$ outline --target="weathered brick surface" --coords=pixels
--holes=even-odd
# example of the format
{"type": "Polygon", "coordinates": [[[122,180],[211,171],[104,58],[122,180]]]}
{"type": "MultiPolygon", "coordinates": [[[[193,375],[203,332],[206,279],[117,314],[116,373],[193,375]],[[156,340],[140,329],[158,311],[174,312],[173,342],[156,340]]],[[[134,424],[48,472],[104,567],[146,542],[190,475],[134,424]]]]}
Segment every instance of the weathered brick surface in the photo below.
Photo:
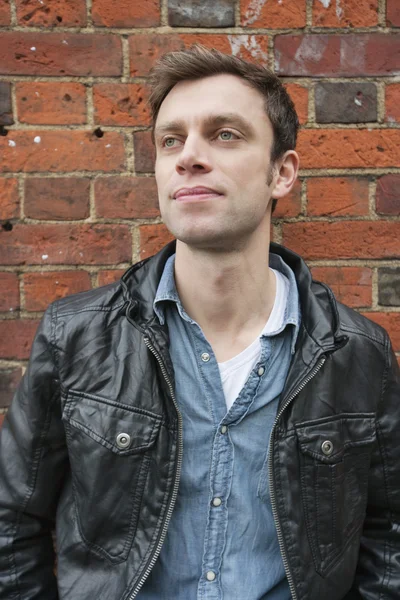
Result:
{"type": "Polygon", "coordinates": [[[183,34],[154,34],[134,35],[129,38],[131,72],[131,76],[147,76],[151,68],[159,57],[166,52],[179,50],[197,43],[209,48],[215,48],[223,52],[239,56],[252,62],[268,65],[268,37],[264,35],[250,35],[200,34],[187,33],[183,34]]]}
{"type": "Polygon", "coordinates": [[[114,84],[99,84],[94,87],[95,122],[102,125],[133,126],[145,126],[150,124],[150,119],[148,103],[148,88],[142,84],[114,84]]]}
{"type": "Polygon", "coordinates": [[[68,295],[88,290],[91,286],[89,273],[84,271],[65,271],[55,272],[30,273],[24,274],[23,279],[25,298],[25,309],[28,311],[44,311],[51,302],[68,295]]]}
{"type": "Polygon", "coordinates": [[[289,83],[285,86],[295,105],[295,108],[299,118],[300,124],[305,124],[308,120],[308,89],[301,85],[294,83],[289,83]]]}
{"type": "Polygon", "coordinates": [[[80,219],[88,218],[90,209],[89,202],[90,180],[86,178],[75,178],[27,178],[25,181],[25,193],[24,212],[27,217],[35,219],[65,220],[80,219]]]}
{"type": "Polygon", "coordinates": [[[298,150],[302,159],[301,163],[303,168],[354,168],[397,167],[399,160],[400,130],[388,129],[375,129],[369,130],[365,129],[321,130],[304,129],[299,132],[298,150]]]}
{"type": "Polygon", "coordinates": [[[314,26],[323,27],[365,27],[376,26],[378,23],[378,0],[345,0],[345,2],[331,1],[333,2],[325,2],[315,1],[313,5],[312,22],[314,26]]]}
{"type": "Polygon", "coordinates": [[[57,265],[63,264],[70,265],[97,264],[112,265],[131,260],[131,235],[127,225],[113,225],[61,224],[44,224],[39,227],[32,225],[16,225],[13,230],[8,232],[0,230],[0,264],[19,265],[29,264],[36,265],[52,264],[57,265]]]}
{"type": "Polygon", "coordinates": [[[384,76],[393,75],[398,72],[398,68],[400,57],[400,34],[365,33],[340,35],[332,34],[279,35],[275,39],[275,67],[278,74],[288,76],[365,76],[369,75],[384,76]]]}
{"type": "Polygon", "coordinates": [[[372,269],[364,267],[349,267],[344,266],[340,267],[313,267],[311,270],[314,279],[325,283],[330,286],[338,300],[354,308],[365,307],[371,306],[372,298],[372,269]]]}
{"type": "Polygon", "coordinates": [[[395,353],[400,351],[400,312],[391,312],[387,313],[383,312],[367,312],[362,314],[366,317],[382,326],[389,334],[395,353]]]}
{"type": "Polygon", "coordinates": [[[96,26],[125,28],[136,27],[152,27],[160,24],[160,4],[159,0],[147,0],[144,2],[135,2],[131,0],[119,0],[117,5],[109,0],[92,0],[92,15],[93,21],[96,26]]]}
{"type": "Polygon", "coordinates": [[[367,215],[369,211],[369,182],[367,178],[345,177],[338,178],[334,177],[319,177],[307,179],[307,214],[311,216],[358,216],[367,215]]]}
{"type": "Polygon", "coordinates": [[[383,306],[400,306],[400,267],[394,268],[382,268],[378,269],[378,290],[379,294],[378,299],[379,304],[383,306]]]}
{"type": "Polygon", "coordinates": [[[0,178],[0,220],[6,220],[16,218],[19,216],[19,206],[18,183],[16,179],[12,178],[0,178]]]}
{"type": "Polygon", "coordinates": [[[155,147],[152,141],[150,131],[141,131],[133,134],[134,144],[135,172],[140,173],[149,173],[154,172],[155,156],[155,147]]]}
{"type": "Polygon", "coordinates": [[[273,214],[274,218],[293,217],[300,215],[301,209],[301,181],[297,180],[291,192],[286,196],[278,200],[275,210],[273,214]]]}
{"type": "Polygon", "coordinates": [[[170,26],[183,27],[205,27],[209,28],[216,27],[229,27],[235,25],[235,4],[234,0],[186,0],[184,3],[179,0],[168,0],[168,20],[170,26]]]}
{"type": "Polygon", "coordinates": [[[12,113],[11,94],[11,84],[7,82],[0,81],[0,125],[10,125],[14,122],[12,113]]]}
{"type": "Polygon", "coordinates": [[[30,124],[50,125],[77,124],[82,124],[86,122],[86,96],[85,85],[78,83],[54,82],[18,82],[15,84],[16,94],[18,118],[20,122],[30,124]]]}
{"type": "Polygon", "coordinates": [[[393,27],[400,27],[400,6],[398,0],[387,0],[387,25],[393,27]]]}
{"type": "Polygon", "coordinates": [[[400,123],[400,84],[396,83],[386,85],[385,90],[385,121],[392,123],[400,123]]]}
{"type": "Polygon", "coordinates": [[[389,174],[383,176],[378,179],[376,193],[376,209],[379,214],[395,216],[400,216],[400,175],[389,174]]]}
{"type": "Polygon", "coordinates": [[[371,83],[349,83],[317,83],[315,87],[315,103],[316,121],[319,123],[351,123],[372,122],[377,120],[377,90],[375,85],[371,83]]]}
{"type": "Polygon", "coordinates": [[[163,224],[157,224],[153,225],[144,225],[140,226],[140,259],[146,258],[158,252],[165,244],[174,239],[171,234],[163,224]]]}
{"type": "Polygon", "coordinates": [[[0,39],[0,71],[3,75],[78,76],[116,76],[121,75],[122,63],[121,41],[117,36],[98,34],[61,33],[13,32],[2,32],[0,39]]]}
{"type": "Polygon", "coordinates": [[[63,130],[57,131],[11,131],[7,137],[0,137],[0,172],[13,172],[17,171],[32,172],[46,172],[94,171],[101,170],[106,172],[123,170],[125,165],[125,153],[122,133],[107,131],[101,139],[92,132],[63,130]]]}
{"type": "Polygon", "coordinates": [[[95,183],[95,200],[96,212],[98,216],[112,219],[117,218],[129,219],[140,218],[153,218],[159,216],[158,198],[156,186],[154,178],[140,177],[110,177],[97,179],[95,183]]]}
{"type": "MultiPolygon", "coordinates": [[[[5,408],[9,406],[12,400],[15,391],[21,379],[22,375],[22,369],[17,367],[17,368],[0,369],[0,408],[5,408]]],[[[2,422],[1,420],[0,425],[1,427],[2,422]]]]}
{"type": "Polygon", "coordinates": [[[344,259],[355,258],[359,259],[400,258],[400,245],[398,241],[400,234],[400,222],[380,221],[344,221],[340,222],[310,222],[288,223],[283,225],[283,243],[291,248],[308,260],[333,259],[344,259]]]}
{"type": "Polygon", "coordinates": [[[288,0],[281,2],[276,0],[272,1],[267,1],[241,0],[241,24],[247,27],[262,27],[271,29],[294,28],[299,28],[305,26],[306,22],[306,0],[288,0]]]}
{"type": "Polygon", "coordinates": [[[23,360],[29,358],[30,350],[33,339],[39,323],[37,319],[21,319],[9,320],[0,320],[0,358],[12,360],[23,360]]]}
{"type": "Polygon", "coordinates": [[[103,270],[98,273],[98,285],[101,286],[107,285],[113,283],[121,278],[125,271],[126,270],[120,269],[113,269],[111,270],[103,270]]]}
{"type": "Polygon", "coordinates": [[[22,26],[49,27],[75,27],[84,26],[87,20],[86,15],[86,4],[85,0],[52,0],[41,3],[37,0],[16,0],[17,18],[18,24],[22,26]]]}
{"type": "Polygon", "coordinates": [[[11,20],[11,16],[10,5],[9,0],[0,0],[0,26],[7,26],[9,25],[11,20]]]}
{"type": "Polygon", "coordinates": [[[17,310],[19,307],[19,284],[18,277],[15,273],[7,272],[0,272],[0,312],[11,312],[17,310]]]}

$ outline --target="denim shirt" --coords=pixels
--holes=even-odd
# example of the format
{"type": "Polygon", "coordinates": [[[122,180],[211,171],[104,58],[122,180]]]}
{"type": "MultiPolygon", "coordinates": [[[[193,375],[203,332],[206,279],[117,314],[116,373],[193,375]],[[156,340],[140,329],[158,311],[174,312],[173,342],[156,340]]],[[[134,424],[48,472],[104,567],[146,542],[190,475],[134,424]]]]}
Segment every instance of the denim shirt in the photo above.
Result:
{"type": "Polygon", "coordinates": [[[175,373],[177,402],[183,419],[183,460],[179,492],[165,541],[156,564],[137,597],[143,600],[287,600],[291,597],[280,552],[270,501],[268,479],[268,444],[278,405],[294,349],[300,322],[300,312],[297,285],[292,271],[278,255],[270,254],[270,265],[289,279],[289,291],[283,326],[277,331],[261,337],[261,357],[229,411],[227,409],[216,358],[199,325],[188,316],[179,299],[174,280],[174,255],[166,263],[154,303],[154,309],[161,323],[167,322],[170,338],[170,351],[175,373]]]}

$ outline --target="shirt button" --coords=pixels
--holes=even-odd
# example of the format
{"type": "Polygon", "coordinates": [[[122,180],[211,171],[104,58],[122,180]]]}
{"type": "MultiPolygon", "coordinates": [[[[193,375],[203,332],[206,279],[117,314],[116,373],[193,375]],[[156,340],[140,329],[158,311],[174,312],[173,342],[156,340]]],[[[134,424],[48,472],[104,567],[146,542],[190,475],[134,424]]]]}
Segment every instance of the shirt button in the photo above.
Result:
{"type": "Polygon", "coordinates": [[[260,376],[260,377],[264,374],[265,370],[265,369],[262,365],[258,370],[258,376],[260,376]]]}
{"type": "Polygon", "coordinates": [[[208,362],[210,360],[210,356],[209,353],[205,352],[201,354],[201,360],[204,362],[208,362]]]}
{"type": "Polygon", "coordinates": [[[131,442],[131,438],[129,434],[125,433],[119,433],[116,438],[116,442],[117,446],[121,449],[125,449],[129,447],[131,442]]]}
{"type": "Polygon", "coordinates": [[[214,507],[219,507],[222,503],[222,502],[221,498],[217,497],[215,497],[214,499],[213,497],[212,503],[214,507]]]}
{"type": "Polygon", "coordinates": [[[221,428],[221,434],[225,434],[227,431],[228,427],[225,425],[224,424],[221,428]]]}
{"type": "Polygon", "coordinates": [[[321,446],[322,451],[326,456],[330,456],[332,453],[334,448],[333,447],[333,443],[329,440],[327,440],[323,442],[321,446]]]}
{"type": "Polygon", "coordinates": [[[216,576],[215,572],[214,572],[210,570],[210,571],[207,572],[206,575],[207,580],[210,581],[210,582],[215,580],[216,576]]]}

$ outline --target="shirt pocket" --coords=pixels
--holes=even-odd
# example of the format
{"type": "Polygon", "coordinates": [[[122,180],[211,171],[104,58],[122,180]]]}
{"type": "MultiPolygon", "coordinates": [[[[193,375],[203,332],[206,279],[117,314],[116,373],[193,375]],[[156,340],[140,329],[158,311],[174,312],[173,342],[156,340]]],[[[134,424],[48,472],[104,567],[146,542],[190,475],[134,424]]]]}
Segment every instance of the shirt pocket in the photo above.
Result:
{"type": "Polygon", "coordinates": [[[161,417],[150,413],[96,397],[69,391],[63,412],[71,470],[75,511],[80,534],[83,541],[92,552],[100,554],[113,562],[126,560],[134,538],[150,461],[161,424],[161,417]]]}
{"type": "Polygon", "coordinates": [[[309,542],[313,556],[316,570],[323,576],[328,573],[356,533],[360,533],[366,513],[369,465],[371,452],[376,440],[375,421],[375,414],[345,414],[333,418],[303,423],[296,425],[296,431],[299,450],[303,515],[305,520],[309,542]]]}

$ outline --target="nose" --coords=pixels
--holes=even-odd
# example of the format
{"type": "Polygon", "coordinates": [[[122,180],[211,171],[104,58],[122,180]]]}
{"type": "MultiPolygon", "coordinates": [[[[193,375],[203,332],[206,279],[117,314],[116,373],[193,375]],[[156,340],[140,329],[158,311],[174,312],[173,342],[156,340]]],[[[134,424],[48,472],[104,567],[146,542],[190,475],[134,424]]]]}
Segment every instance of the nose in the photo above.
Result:
{"type": "Polygon", "coordinates": [[[188,136],[183,144],[182,149],[177,158],[176,169],[179,174],[192,173],[199,174],[203,172],[205,173],[211,171],[211,164],[209,155],[205,141],[198,136],[188,136]]]}

